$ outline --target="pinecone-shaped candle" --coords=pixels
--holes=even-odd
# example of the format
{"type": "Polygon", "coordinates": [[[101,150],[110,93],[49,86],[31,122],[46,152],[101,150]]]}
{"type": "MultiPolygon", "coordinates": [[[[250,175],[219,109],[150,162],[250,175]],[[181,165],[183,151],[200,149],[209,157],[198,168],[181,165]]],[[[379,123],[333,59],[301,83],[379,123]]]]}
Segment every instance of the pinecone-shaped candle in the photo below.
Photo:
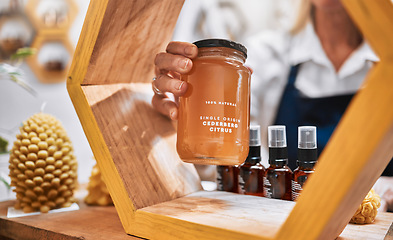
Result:
{"type": "Polygon", "coordinates": [[[70,140],[67,135],[65,130],[59,121],[54,117],[48,114],[38,113],[24,121],[10,154],[9,166],[11,181],[11,185],[16,193],[17,201],[15,205],[15,209],[23,209],[24,212],[40,211],[44,213],[52,209],[70,206],[75,200],[73,193],[77,183],[77,163],[70,140]]]}
{"type": "Polygon", "coordinates": [[[97,164],[93,167],[92,172],[90,178],[87,189],[88,189],[88,195],[85,197],[84,201],[89,205],[97,205],[102,206],[111,205],[114,203],[113,202],[110,195],[105,183],[104,182],[101,177],[101,173],[97,165],[97,164]]]}

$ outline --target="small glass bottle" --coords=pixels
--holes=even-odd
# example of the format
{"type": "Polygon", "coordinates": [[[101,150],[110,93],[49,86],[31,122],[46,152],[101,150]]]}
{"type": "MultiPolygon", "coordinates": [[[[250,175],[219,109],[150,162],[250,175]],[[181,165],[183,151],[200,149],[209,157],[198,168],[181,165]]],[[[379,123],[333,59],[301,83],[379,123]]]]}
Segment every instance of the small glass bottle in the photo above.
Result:
{"type": "Polygon", "coordinates": [[[217,190],[220,191],[224,191],[236,193],[240,193],[239,182],[239,170],[238,166],[226,166],[218,165],[217,168],[217,190]]]}
{"type": "Polygon", "coordinates": [[[249,133],[250,83],[250,70],[243,65],[247,56],[247,49],[242,45],[231,41],[220,39],[206,39],[194,43],[198,48],[198,55],[193,61],[192,70],[187,74],[181,76],[182,80],[187,82],[188,88],[186,93],[179,100],[179,110],[177,144],[177,150],[180,157],[183,161],[198,164],[231,165],[240,165],[247,157],[249,149],[249,133]]]}
{"type": "Polygon", "coordinates": [[[291,194],[292,194],[291,188],[292,174],[291,169],[287,166],[288,162],[288,157],[286,135],[286,130],[285,126],[279,125],[274,126],[268,126],[269,160],[270,167],[266,171],[266,176],[267,180],[265,185],[267,190],[266,195],[268,198],[272,198],[286,200],[292,200],[291,194]]]}
{"type": "Polygon", "coordinates": [[[260,125],[250,126],[250,140],[249,153],[247,158],[245,162],[240,166],[239,177],[239,184],[243,193],[247,195],[261,196],[264,197],[266,193],[264,186],[266,179],[266,171],[263,165],[260,163],[261,159],[261,148],[260,129],[260,125]]]}
{"type": "Polygon", "coordinates": [[[297,200],[303,188],[306,181],[313,172],[314,174],[314,167],[317,161],[317,143],[316,126],[302,126],[298,128],[298,159],[297,163],[298,167],[294,171],[294,175],[292,183],[292,200],[297,200]]]}

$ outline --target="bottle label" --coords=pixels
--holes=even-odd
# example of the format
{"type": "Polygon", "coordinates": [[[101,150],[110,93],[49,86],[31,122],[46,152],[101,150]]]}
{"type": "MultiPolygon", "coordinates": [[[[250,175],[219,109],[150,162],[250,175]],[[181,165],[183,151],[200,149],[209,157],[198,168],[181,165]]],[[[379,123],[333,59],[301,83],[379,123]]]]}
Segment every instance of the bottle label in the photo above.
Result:
{"type": "Polygon", "coordinates": [[[224,191],[224,186],[223,179],[222,175],[223,177],[223,173],[224,169],[220,166],[217,166],[217,176],[216,180],[217,184],[217,190],[220,191],[224,191]]]}
{"type": "Polygon", "coordinates": [[[300,192],[304,189],[302,189],[302,185],[297,182],[293,180],[291,180],[292,184],[292,200],[294,201],[298,200],[296,199],[300,196],[300,192]]]}
{"type": "Polygon", "coordinates": [[[245,191],[245,186],[246,182],[244,178],[243,179],[244,175],[243,173],[242,175],[242,170],[240,170],[239,179],[239,184],[241,193],[244,193],[245,191]]]}
{"type": "Polygon", "coordinates": [[[308,175],[302,175],[297,178],[297,181],[293,180],[292,181],[292,200],[295,201],[299,197],[305,183],[308,178],[308,175]]]}
{"type": "Polygon", "coordinates": [[[271,198],[273,197],[272,186],[269,180],[265,177],[264,178],[264,185],[266,196],[267,198],[271,198]]]}

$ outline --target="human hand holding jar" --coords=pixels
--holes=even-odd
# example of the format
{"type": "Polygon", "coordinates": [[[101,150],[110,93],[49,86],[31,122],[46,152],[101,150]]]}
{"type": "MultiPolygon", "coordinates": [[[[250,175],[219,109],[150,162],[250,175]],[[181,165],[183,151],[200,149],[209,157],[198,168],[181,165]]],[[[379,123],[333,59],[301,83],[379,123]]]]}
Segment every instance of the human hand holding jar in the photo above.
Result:
{"type": "Polygon", "coordinates": [[[247,158],[249,142],[249,125],[250,119],[249,115],[250,103],[250,79],[251,71],[243,65],[248,54],[246,48],[242,45],[231,41],[220,39],[207,39],[198,41],[193,44],[176,42],[169,43],[166,53],[158,53],[155,60],[157,78],[152,84],[155,94],[151,102],[157,110],[174,120],[178,118],[177,150],[183,161],[199,164],[232,165],[241,164],[247,158]],[[166,93],[173,93],[175,100],[171,101],[166,93]]]}

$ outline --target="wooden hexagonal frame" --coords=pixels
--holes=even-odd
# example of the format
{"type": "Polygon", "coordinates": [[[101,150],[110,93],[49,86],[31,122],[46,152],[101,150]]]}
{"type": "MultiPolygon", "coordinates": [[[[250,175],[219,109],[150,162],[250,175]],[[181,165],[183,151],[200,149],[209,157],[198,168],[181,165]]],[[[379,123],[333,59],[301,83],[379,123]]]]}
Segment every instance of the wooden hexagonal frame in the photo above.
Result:
{"type": "MultiPolygon", "coordinates": [[[[33,41],[36,35],[36,29],[34,28],[33,27],[32,23],[28,20],[27,16],[20,12],[8,12],[10,13],[0,14],[0,31],[2,26],[7,20],[15,18],[22,19],[20,20],[24,21],[27,26],[30,27],[33,35],[29,41],[28,41],[24,47],[25,47],[31,44],[33,41]]],[[[11,54],[5,52],[0,45],[0,59],[4,58],[8,58],[11,54]]]]}
{"type": "Polygon", "coordinates": [[[72,1],[74,0],[64,0],[67,4],[69,7],[68,15],[68,19],[67,23],[60,27],[49,27],[45,25],[37,14],[36,10],[41,0],[29,0],[26,5],[25,7],[25,11],[29,16],[32,22],[36,29],[39,29],[39,34],[52,35],[66,35],[68,32],[78,13],[78,9],[77,5],[72,1]]]}
{"type": "Polygon", "coordinates": [[[73,55],[73,48],[67,37],[64,35],[48,35],[46,36],[42,35],[38,35],[35,39],[31,47],[37,49],[37,54],[30,57],[26,60],[29,65],[37,78],[42,83],[55,83],[62,82],[66,80],[68,71],[71,64],[71,60],[67,63],[63,70],[59,71],[50,71],[46,70],[44,66],[38,62],[38,54],[42,45],[48,42],[54,41],[62,43],[67,50],[70,56],[70,60],[73,55]]]}
{"type": "Polygon", "coordinates": [[[75,55],[67,83],[68,90],[116,207],[126,233],[146,238],[156,239],[334,239],[340,234],[363,199],[393,155],[393,112],[390,107],[393,100],[393,89],[390,82],[393,77],[393,52],[390,46],[393,41],[393,7],[390,0],[343,0],[346,6],[364,34],[380,57],[381,61],[371,72],[362,90],[356,95],[320,158],[315,174],[310,179],[297,203],[219,192],[200,192],[199,180],[193,167],[180,161],[175,151],[174,137],[175,129],[168,120],[155,112],[149,104],[152,93],[149,82],[153,74],[153,60],[156,53],[163,49],[169,39],[182,5],[183,0],[137,0],[133,1],[111,0],[96,0],[91,2],[75,55]]]}

